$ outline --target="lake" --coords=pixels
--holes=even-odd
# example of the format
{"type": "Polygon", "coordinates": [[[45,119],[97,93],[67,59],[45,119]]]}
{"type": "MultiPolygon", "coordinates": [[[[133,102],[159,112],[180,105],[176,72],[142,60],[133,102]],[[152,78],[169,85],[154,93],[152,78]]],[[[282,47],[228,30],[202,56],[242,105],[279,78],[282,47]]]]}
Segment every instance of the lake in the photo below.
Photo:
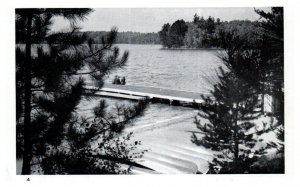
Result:
{"type": "Polygon", "coordinates": [[[212,88],[212,83],[215,83],[216,69],[222,65],[218,59],[216,50],[173,50],[161,49],[162,45],[141,45],[119,44],[120,51],[129,50],[129,59],[126,67],[115,72],[110,75],[107,81],[111,83],[115,75],[125,76],[127,84],[132,85],[138,85],[156,87],[178,90],[190,91],[202,93],[205,93],[212,88]]]}
{"type": "MultiPolygon", "coordinates": [[[[202,147],[197,146],[191,143],[191,131],[197,131],[196,125],[193,122],[198,111],[194,109],[186,107],[155,103],[156,104],[150,104],[143,115],[132,122],[125,130],[124,134],[133,132],[133,141],[138,140],[142,142],[141,149],[145,149],[149,150],[139,162],[144,165],[160,173],[195,173],[199,171],[203,173],[207,172],[208,168],[208,161],[212,158],[210,152],[202,147]]],[[[127,66],[114,72],[107,78],[106,82],[111,83],[115,75],[122,76],[126,76],[126,85],[138,85],[196,92],[200,94],[207,94],[217,80],[216,73],[221,64],[217,57],[217,51],[213,50],[171,50],[161,49],[161,45],[131,45],[123,44],[119,45],[120,51],[128,50],[130,54],[127,66]]],[[[89,100],[83,100],[79,107],[82,113],[87,116],[91,116],[91,108],[97,105],[99,99],[91,101],[89,100]]],[[[114,103],[125,103],[129,104],[132,102],[123,100],[107,98],[106,99],[113,110],[114,103]]],[[[139,174],[148,172],[134,167],[133,172],[139,174]]]]}

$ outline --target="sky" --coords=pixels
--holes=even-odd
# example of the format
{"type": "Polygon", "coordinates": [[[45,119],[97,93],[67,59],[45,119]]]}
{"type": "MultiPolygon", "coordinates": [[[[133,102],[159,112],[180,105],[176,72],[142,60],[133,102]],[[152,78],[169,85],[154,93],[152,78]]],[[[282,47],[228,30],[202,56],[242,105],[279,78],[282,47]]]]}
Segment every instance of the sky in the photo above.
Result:
{"type": "MultiPolygon", "coordinates": [[[[206,18],[209,16],[211,16],[215,18],[219,18],[223,21],[240,20],[256,20],[260,18],[254,11],[254,7],[244,7],[240,8],[236,7],[234,8],[110,8],[96,9],[86,17],[86,19],[82,22],[78,22],[78,24],[82,29],[82,31],[109,31],[112,27],[116,26],[120,32],[125,31],[144,32],[158,32],[165,23],[172,23],[179,19],[182,19],[186,21],[192,21],[195,13],[206,18]]],[[[52,30],[57,31],[63,30],[67,30],[69,23],[62,18],[55,18],[54,23],[52,30]]],[[[268,10],[268,8],[258,8],[261,9],[268,10]]]]}

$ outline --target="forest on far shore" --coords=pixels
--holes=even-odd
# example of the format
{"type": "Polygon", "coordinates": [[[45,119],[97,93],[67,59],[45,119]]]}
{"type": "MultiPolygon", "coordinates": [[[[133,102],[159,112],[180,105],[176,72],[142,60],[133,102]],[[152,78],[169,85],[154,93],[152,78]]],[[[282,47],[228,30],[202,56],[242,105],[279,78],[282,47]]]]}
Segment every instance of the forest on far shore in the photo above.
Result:
{"type": "MultiPolygon", "coordinates": [[[[121,44],[161,44],[161,42],[158,33],[153,33],[155,32],[149,33],[145,33],[126,31],[128,32],[118,32],[117,38],[116,39],[116,43],[121,44]]],[[[92,39],[93,41],[93,43],[101,43],[101,38],[104,36],[108,36],[106,35],[110,33],[107,31],[86,31],[88,32],[83,32],[87,37],[92,39]]]]}
{"type": "Polygon", "coordinates": [[[216,19],[210,16],[206,19],[195,14],[192,22],[187,22],[183,20],[178,20],[171,24],[167,23],[163,25],[161,31],[159,31],[159,34],[162,45],[167,48],[221,48],[221,37],[222,33],[234,32],[237,37],[245,39],[245,40],[255,42],[258,34],[261,31],[259,27],[257,27],[257,22],[255,21],[244,20],[222,21],[218,18],[216,19]]]}
{"type": "MultiPolygon", "coordinates": [[[[135,32],[129,31],[123,32],[119,32],[116,39],[116,43],[121,44],[162,44],[164,48],[195,48],[193,49],[202,48],[221,48],[221,41],[220,41],[222,33],[234,32],[237,37],[242,38],[253,43],[257,40],[257,36],[262,32],[259,27],[257,27],[258,21],[240,20],[226,21],[222,21],[218,18],[216,19],[210,16],[206,19],[195,14],[193,19],[194,20],[190,22],[180,19],[171,24],[169,23],[164,24],[159,32],[145,33],[135,32]]],[[[78,33],[84,34],[91,39],[92,43],[102,43],[101,39],[109,33],[108,31],[87,31],[78,33]]]]}

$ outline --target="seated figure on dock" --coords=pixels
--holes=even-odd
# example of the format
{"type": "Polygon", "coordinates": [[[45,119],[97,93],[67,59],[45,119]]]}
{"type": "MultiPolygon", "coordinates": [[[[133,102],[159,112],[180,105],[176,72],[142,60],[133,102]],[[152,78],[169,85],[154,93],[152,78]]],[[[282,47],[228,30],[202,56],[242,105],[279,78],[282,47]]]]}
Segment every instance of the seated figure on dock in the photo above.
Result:
{"type": "Polygon", "coordinates": [[[117,76],[114,77],[113,84],[117,84],[120,85],[121,83],[119,76],[115,75],[117,76]]]}
{"type": "Polygon", "coordinates": [[[123,76],[121,80],[121,85],[125,85],[126,84],[126,80],[124,76],[123,76]]]}

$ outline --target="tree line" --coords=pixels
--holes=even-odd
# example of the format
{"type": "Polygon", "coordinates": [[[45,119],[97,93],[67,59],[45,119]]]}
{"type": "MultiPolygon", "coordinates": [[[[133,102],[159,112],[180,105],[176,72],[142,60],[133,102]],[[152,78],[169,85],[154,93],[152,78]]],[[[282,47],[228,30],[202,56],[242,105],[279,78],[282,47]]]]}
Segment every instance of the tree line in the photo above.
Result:
{"type": "Polygon", "coordinates": [[[257,23],[246,20],[222,21],[218,18],[216,19],[210,16],[206,19],[195,14],[192,22],[187,22],[181,19],[176,21],[172,24],[167,23],[163,25],[161,31],[159,31],[159,34],[162,45],[167,48],[220,48],[221,44],[219,41],[221,32],[235,30],[237,34],[241,37],[250,37],[255,36],[256,32],[260,32],[255,25],[257,23]]]}
{"type": "MultiPolygon", "coordinates": [[[[126,31],[128,32],[118,32],[118,34],[115,42],[118,44],[160,44],[160,41],[158,33],[153,33],[155,32],[149,33],[145,33],[126,31]]],[[[92,39],[94,43],[101,44],[101,39],[102,37],[107,35],[109,32],[105,31],[88,31],[86,32],[82,32],[88,37],[92,39]]]]}

